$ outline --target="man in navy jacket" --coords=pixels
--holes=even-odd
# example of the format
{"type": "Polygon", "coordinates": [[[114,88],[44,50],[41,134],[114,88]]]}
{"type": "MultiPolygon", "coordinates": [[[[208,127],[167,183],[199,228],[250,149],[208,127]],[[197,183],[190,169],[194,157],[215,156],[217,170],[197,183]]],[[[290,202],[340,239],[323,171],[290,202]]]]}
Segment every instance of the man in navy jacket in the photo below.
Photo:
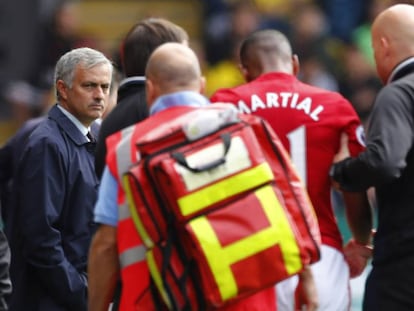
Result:
{"type": "Polygon", "coordinates": [[[71,51],[62,56],[57,63],[55,71],[55,84],[58,102],[48,113],[48,117],[37,126],[26,142],[13,183],[12,195],[13,205],[8,214],[6,221],[6,232],[10,241],[12,256],[10,274],[14,289],[9,304],[10,310],[34,311],[87,310],[87,281],[86,270],[88,249],[95,226],[92,220],[93,208],[95,202],[99,183],[94,170],[94,138],[98,133],[93,131],[92,123],[102,115],[107,104],[113,67],[111,63],[101,52],[88,48],[79,48],[71,51]]]}

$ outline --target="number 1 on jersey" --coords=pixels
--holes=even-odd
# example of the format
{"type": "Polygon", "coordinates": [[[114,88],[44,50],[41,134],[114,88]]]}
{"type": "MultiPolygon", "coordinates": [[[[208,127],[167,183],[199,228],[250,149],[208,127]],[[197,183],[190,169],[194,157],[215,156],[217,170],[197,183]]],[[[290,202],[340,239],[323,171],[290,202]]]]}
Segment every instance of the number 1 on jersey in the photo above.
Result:
{"type": "Polygon", "coordinates": [[[307,178],[306,174],[307,170],[306,160],[306,130],[305,126],[301,126],[286,134],[290,144],[290,154],[292,161],[294,164],[298,173],[300,176],[305,186],[307,185],[307,178]]]}

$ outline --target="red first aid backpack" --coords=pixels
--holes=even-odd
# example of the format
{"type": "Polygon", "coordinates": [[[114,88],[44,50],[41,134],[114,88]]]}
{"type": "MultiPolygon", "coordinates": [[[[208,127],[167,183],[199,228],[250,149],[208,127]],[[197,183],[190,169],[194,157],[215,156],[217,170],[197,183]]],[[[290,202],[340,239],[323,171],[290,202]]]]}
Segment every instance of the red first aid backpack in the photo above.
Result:
{"type": "Polygon", "coordinates": [[[320,257],[319,251],[320,235],[316,217],[305,189],[291,164],[287,154],[277,136],[265,121],[255,116],[238,114],[233,105],[215,104],[208,107],[188,111],[178,119],[168,120],[135,141],[139,159],[123,177],[124,185],[134,224],[147,249],[147,262],[153,282],[165,306],[171,310],[211,310],[225,306],[259,291],[302,271],[304,265],[316,262],[320,257]]]}

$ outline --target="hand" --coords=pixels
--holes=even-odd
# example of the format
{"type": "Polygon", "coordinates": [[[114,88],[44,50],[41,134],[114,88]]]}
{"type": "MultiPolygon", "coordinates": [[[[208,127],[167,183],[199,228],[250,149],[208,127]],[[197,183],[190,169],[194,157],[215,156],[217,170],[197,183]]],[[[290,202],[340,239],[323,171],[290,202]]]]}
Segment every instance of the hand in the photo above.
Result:
{"type": "Polygon", "coordinates": [[[304,270],[299,274],[299,283],[296,289],[295,295],[296,301],[296,306],[295,311],[316,311],[319,304],[316,286],[314,280],[312,272],[309,266],[306,266],[304,270]]]}
{"type": "Polygon", "coordinates": [[[369,259],[371,258],[373,249],[371,245],[363,245],[356,242],[355,240],[351,239],[345,246],[343,251],[345,259],[349,266],[350,270],[350,277],[353,278],[357,277],[362,274],[366,266],[369,259]]]}

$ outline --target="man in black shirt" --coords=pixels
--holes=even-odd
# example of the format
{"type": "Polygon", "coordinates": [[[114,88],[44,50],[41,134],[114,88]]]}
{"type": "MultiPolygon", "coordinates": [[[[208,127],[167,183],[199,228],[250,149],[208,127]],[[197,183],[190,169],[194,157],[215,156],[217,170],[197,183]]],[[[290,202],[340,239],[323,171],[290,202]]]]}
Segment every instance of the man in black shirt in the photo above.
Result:
{"type": "Polygon", "coordinates": [[[106,152],[106,138],[112,134],[122,129],[145,119],[148,115],[148,111],[145,98],[145,68],[149,57],[153,50],[160,45],[167,42],[175,42],[187,44],[188,40],[188,35],[184,29],[177,25],[167,20],[160,18],[148,18],[139,22],[132,27],[127,34],[121,46],[121,58],[122,68],[126,78],[119,84],[117,104],[114,108],[103,121],[101,127],[97,144],[95,158],[95,169],[99,178],[101,178],[105,164],[106,152]]]}

